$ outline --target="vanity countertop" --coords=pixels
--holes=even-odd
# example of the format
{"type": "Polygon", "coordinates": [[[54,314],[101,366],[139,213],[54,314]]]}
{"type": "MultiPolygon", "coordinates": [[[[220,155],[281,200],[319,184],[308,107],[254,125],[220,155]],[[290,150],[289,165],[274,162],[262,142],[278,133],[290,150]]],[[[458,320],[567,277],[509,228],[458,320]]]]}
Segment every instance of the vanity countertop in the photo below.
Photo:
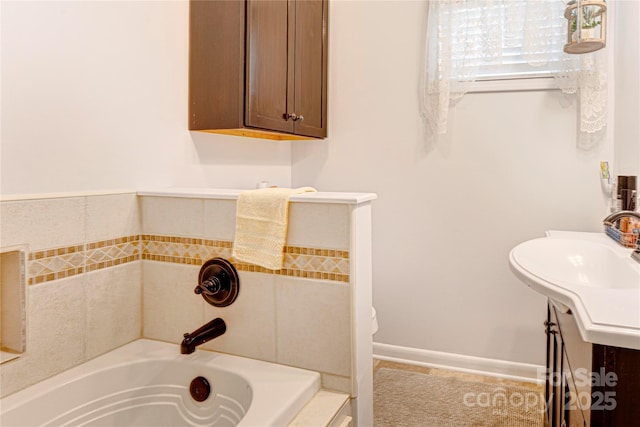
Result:
{"type": "MultiPolygon", "coordinates": [[[[640,349],[640,265],[630,258],[632,250],[621,246],[603,233],[570,232],[562,231],[547,231],[545,239],[535,239],[539,242],[546,239],[561,239],[578,242],[583,241],[602,245],[627,269],[633,274],[632,281],[638,278],[637,286],[616,287],[580,286],[580,279],[589,279],[580,277],[583,271],[594,270],[597,266],[588,265],[582,266],[574,283],[549,280],[547,276],[530,267],[536,263],[525,263],[527,255],[525,250],[532,241],[525,242],[515,247],[509,255],[511,268],[515,275],[534,290],[546,296],[560,310],[564,312],[571,310],[575,317],[582,337],[585,341],[599,344],[636,349],[640,349]]],[[[568,262],[578,265],[590,261],[577,253],[573,256],[567,256],[568,262]]],[[[596,271],[601,277],[609,272],[596,271]]]]}

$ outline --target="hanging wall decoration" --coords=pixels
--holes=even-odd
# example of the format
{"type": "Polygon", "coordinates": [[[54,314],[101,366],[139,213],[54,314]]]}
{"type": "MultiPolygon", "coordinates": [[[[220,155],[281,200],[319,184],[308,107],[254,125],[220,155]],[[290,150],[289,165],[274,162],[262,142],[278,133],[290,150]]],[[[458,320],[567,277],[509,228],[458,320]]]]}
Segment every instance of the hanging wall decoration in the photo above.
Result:
{"type": "Polygon", "coordinates": [[[605,1],[587,0],[572,0],[567,5],[564,15],[568,22],[567,31],[567,42],[564,47],[564,52],[571,54],[582,54],[596,51],[606,46],[606,13],[607,7],[605,1]]]}

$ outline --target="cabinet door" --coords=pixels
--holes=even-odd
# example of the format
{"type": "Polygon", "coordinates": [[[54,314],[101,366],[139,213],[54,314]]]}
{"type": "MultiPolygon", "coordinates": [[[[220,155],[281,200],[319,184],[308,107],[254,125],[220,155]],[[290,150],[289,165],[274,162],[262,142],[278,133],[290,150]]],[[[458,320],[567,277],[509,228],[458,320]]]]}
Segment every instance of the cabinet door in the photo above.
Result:
{"type": "Polygon", "coordinates": [[[563,353],[563,360],[562,364],[564,369],[562,378],[563,388],[563,419],[561,425],[568,427],[585,427],[586,423],[582,411],[582,405],[590,403],[590,398],[585,401],[584,396],[588,396],[589,394],[579,393],[575,385],[573,376],[570,373],[570,364],[568,358],[567,359],[566,347],[563,346],[565,351],[563,353]]]}
{"type": "Polygon", "coordinates": [[[300,118],[294,122],[294,133],[301,135],[319,137],[326,137],[326,117],[327,45],[327,15],[328,7],[327,0],[306,0],[290,2],[291,12],[295,21],[294,78],[293,112],[300,118]]]}
{"type": "MultiPolygon", "coordinates": [[[[589,375],[592,371],[593,357],[593,345],[582,340],[576,321],[571,311],[564,313],[553,308],[560,331],[563,344],[566,352],[567,364],[567,369],[570,375],[575,381],[573,384],[577,398],[577,402],[584,405],[591,395],[592,391],[591,385],[589,379],[589,375]]],[[[590,413],[587,407],[585,409],[584,416],[586,424],[590,424],[590,413]]]]}
{"type": "Polygon", "coordinates": [[[230,129],[244,127],[245,91],[244,71],[245,67],[245,6],[243,2],[233,1],[202,1],[194,0],[190,2],[189,49],[189,117],[188,121],[190,130],[220,129],[230,129]]]}
{"type": "Polygon", "coordinates": [[[293,120],[285,120],[284,116],[287,112],[288,94],[288,76],[291,71],[289,61],[291,47],[288,38],[291,23],[288,17],[288,1],[278,0],[247,0],[246,69],[246,79],[245,124],[250,127],[293,133],[293,120]]]}
{"type": "Polygon", "coordinates": [[[552,427],[561,427],[563,404],[563,393],[562,374],[563,370],[562,361],[563,347],[553,307],[549,306],[545,326],[547,337],[547,355],[546,366],[547,364],[545,395],[547,406],[546,421],[545,426],[552,427]]]}

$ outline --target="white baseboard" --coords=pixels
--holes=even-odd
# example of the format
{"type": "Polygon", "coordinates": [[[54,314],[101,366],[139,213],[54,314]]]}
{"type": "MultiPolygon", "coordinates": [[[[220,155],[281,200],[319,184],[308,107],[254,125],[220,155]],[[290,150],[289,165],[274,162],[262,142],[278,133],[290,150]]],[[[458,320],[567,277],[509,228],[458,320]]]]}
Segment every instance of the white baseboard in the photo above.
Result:
{"type": "Polygon", "coordinates": [[[543,378],[544,366],[492,359],[406,347],[380,343],[373,343],[373,357],[376,359],[440,369],[445,369],[474,374],[496,377],[530,383],[543,384],[543,378]]]}

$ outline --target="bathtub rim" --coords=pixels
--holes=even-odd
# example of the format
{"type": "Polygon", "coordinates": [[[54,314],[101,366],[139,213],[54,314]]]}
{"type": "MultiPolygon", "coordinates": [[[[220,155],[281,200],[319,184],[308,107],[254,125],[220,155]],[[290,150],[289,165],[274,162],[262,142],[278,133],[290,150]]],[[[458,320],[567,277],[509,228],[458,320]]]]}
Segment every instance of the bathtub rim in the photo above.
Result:
{"type": "Polygon", "coordinates": [[[223,370],[232,372],[243,378],[251,385],[253,397],[248,410],[237,426],[278,426],[287,425],[315,395],[321,386],[320,374],[316,372],[269,362],[199,349],[189,355],[181,355],[177,344],[141,338],[25,388],[17,391],[0,399],[1,414],[11,411],[64,385],[84,378],[98,371],[145,360],[177,360],[182,359],[199,363],[209,364],[223,370]],[[273,381],[274,376],[285,375],[293,381],[273,381]]]}

